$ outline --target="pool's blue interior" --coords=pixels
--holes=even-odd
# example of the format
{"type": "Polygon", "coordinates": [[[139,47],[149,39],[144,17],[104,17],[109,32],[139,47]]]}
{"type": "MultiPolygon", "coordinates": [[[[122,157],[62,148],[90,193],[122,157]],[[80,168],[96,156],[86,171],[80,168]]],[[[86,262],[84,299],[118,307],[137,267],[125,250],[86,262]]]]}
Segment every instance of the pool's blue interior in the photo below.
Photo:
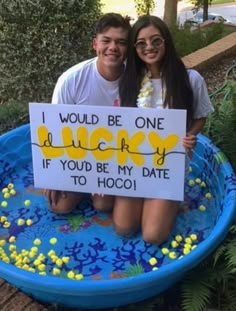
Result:
{"type": "MultiPolygon", "coordinates": [[[[58,216],[50,212],[45,198],[41,189],[34,189],[33,180],[29,127],[27,125],[1,137],[0,176],[0,185],[1,189],[12,183],[17,193],[5,201],[9,202],[7,207],[0,207],[0,216],[6,216],[11,225],[6,229],[0,221],[0,240],[5,240],[6,244],[2,248],[9,258],[11,253],[9,249],[9,237],[16,236],[16,244],[18,254],[24,249],[29,251],[32,247],[35,239],[39,238],[43,242],[38,247],[38,254],[42,252],[45,256],[44,262],[46,266],[45,270],[48,275],[61,280],[67,278],[67,272],[71,270],[83,274],[85,281],[123,279],[136,275],[144,274],[157,268],[162,269],[165,265],[171,267],[173,262],[186,255],[183,255],[183,241],[176,248],[172,247],[171,242],[178,234],[184,238],[188,237],[193,233],[197,235],[197,240],[192,243],[198,245],[208,239],[217,223],[220,222],[225,209],[229,209],[229,214],[234,215],[236,183],[233,171],[223,154],[206,138],[199,136],[199,141],[191,163],[192,170],[189,174],[186,183],[186,201],[189,205],[189,209],[185,212],[178,215],[176,225],[169,239],[159,247],[146,243],[142,239],[141,233],[131,239],[120,238],[114,232],[109,214],[97,214],[87,198],[72,214],[58,216]],[[52,270],[56,265],[47,254],[51,250],[55,250],[58,257],[69,256],[71,261],[60,266],[61,273],[58,277],[52,275],[52,270]],[[164,247],[176,253],[176,259],[171,259],[168,255],[164,255],[160,250],[164,247]],[[30,226],[16,224],[19,218],[26,219],[30,218],[34,223],[30,226]],[[55,236],[58,241],[55,245],[51,245],[49,240],[55,236]],[[158,260],[155,265],[151,265],[149,260],[154,257],[158,260]],[[205,213],[199,210],[200,204],[206,207],[205,213]],[[25,199],[31,201],[30,206],[24,206],[25,199]],[[205,197],[206,193],[210,193],[212,197],[205,197]]],[[[221,228],[223,237],[228,229],[229,221],[226,228],[221,228]]],[[[28,265],[36,268],[36,274],[40,273],[33,264],[34,257],[28,265]]],[[[8,267],[16,265],[14,257],[8,267]]],[[[213,250],[217,245],[212,245],[213,250]]],[[[0,201],[6,200],[2,197],[0,201]]],[[[0,256],[2,260],[2,251],[0,256]]]]}

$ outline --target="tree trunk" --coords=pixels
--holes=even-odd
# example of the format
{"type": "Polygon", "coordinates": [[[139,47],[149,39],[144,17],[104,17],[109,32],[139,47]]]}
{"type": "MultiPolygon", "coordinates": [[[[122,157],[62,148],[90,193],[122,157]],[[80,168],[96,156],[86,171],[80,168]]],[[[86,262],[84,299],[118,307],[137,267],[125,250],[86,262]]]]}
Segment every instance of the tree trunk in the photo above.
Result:
{"type": "Polygon", "coordinates": [[[203,0],[203,21],[206,21],[208,18],[208,0],[203,0]]]}
{"type": "Polygon", "coordinates": [[[169,28],[171,28],[176,25],[177,17],[177,6],[178,0],[165,0],[164,13],[164,18],[163,18],[165,23],[166,23],[169,28]]]}

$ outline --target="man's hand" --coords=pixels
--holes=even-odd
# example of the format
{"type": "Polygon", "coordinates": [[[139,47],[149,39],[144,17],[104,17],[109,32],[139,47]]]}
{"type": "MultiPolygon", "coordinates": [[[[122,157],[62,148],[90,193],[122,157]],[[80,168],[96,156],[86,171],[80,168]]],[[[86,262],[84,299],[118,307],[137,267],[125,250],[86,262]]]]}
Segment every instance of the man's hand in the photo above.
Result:
{"type": "Polygon", "coordinates": [[[59,199],[64,198],[62,199],[66,198],[66,192],[62,191],[46,189],[44,189],[44,193],[47,198],[48,202],[48,203],[51,208],[56,206],[59,200],[59,199]]]}

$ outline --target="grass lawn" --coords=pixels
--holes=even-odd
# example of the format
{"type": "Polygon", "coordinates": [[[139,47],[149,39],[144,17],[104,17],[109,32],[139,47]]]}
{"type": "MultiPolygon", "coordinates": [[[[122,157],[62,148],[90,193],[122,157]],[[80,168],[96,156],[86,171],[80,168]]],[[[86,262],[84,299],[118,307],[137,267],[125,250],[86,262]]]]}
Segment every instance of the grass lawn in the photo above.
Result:
{"type": "Polygon", "coordinates": [[[212,5],[217,4],[232,3],[236,1],[234,0],[212,0],[212,3],[210,4],[214,4],[212,5]]]}

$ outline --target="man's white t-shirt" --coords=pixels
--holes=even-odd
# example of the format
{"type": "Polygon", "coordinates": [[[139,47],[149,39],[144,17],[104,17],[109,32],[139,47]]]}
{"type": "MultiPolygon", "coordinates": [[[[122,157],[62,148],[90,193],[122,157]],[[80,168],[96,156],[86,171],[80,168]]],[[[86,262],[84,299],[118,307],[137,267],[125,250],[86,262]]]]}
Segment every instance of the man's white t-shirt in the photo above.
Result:
{"type": "Polygon", "coordinates": [[[52,104],[68,104],[85,105],[108,106],[119,106],[119,99],[118,95],[119,79],[115,81],[108,81],[101,76],[98,71],[97,66],[97,57],[87,60],[76,65],[72,67],[62,74],[59,78],[55,87],[53,94],[52,100],[52,104]]]}

